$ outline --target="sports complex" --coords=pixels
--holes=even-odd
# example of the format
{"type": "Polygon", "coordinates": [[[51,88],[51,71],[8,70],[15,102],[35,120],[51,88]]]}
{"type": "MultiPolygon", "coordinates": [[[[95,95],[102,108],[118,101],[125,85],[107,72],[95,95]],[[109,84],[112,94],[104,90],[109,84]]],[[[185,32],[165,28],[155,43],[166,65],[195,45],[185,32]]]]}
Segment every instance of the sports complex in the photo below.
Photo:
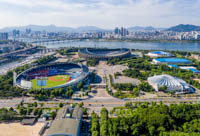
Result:
{"type": "Polygon", "coordinates": [[[76,85],[78,83],[87,79],[89,74],[89,70],[85,65],[72,63],[57,63],[53,64],[44,65],[33,67],[19,74],[16,78],[16,85],[21,88],[26,89],[52,89],[70,86],[76,85]]]}
{"type": "Polygon", "coordinates": [[[82,58],[89,58],[104,59],[120,58],[130,57],[129,56],[131,55],[131,51],[127,49],[115,49],[99,48],[83,48],[79,50],[79,56],[82,58]]]}

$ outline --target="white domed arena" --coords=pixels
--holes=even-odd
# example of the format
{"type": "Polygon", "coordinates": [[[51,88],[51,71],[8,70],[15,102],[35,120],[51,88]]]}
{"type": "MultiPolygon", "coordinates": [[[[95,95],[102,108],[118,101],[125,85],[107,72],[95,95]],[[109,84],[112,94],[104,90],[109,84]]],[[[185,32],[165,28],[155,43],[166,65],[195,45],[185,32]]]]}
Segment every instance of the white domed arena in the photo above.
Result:
{"type": "Polygon", "coordinates": [[[148,79],[148,83],[157,91],[159,91],[159,88],[162,87],[166,86],[167,88],[166,92],[175,91],[176,94],[187,93],[192,93],[196,90],[187,83],[183,80],[179,78],[173,77],[169,75],[155,75],[157,76],[149,77],[148,79]]]}

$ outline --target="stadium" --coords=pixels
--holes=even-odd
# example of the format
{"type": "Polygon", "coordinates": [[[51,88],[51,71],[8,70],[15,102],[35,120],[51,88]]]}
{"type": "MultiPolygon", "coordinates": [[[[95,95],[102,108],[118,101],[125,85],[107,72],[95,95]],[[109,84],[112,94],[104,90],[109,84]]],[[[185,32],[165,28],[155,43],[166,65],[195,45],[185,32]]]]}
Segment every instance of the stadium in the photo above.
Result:
{"type": "Polygon", "coordinates": [[[83,48],[79,50],[79,57],[84,58],[93,58],[105,60],[115,58],[122,58],[129,57],[131,55],[131,51],[127,49],[104,49],[88,48],[83,48]]]}
{"type": "Polygon", "coordinates": [[[57,63],[53,64],[44,65],[33,67],[23,72],[16,77],[16,85],[21,88],[26,89],[52,89],[65,87],[69,86],[73,86],[80,82],[85,80],[87,79],[89,74],[89,70],[85,65],[72,63],[57,63]]]}
{"type": "Polygon", "coordinates": [[[175,91],[176,94],[191,93],[192,93],[196,90],[195,89],[183,80],[175,77],[169,76],[171,75],[167,75],[163,74],[165,75],[158,75],[151,77],[148,78],[148,83],[157,91],[159,91],[159,88],[164,86],[168,87],[167,88],[166,92],[175,91]]]}

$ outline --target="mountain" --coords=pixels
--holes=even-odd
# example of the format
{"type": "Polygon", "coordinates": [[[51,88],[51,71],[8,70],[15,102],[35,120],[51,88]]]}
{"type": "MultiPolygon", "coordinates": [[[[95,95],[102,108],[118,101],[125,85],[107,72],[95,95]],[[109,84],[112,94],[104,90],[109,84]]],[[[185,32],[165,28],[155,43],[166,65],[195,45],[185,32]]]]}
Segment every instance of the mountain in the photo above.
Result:
{"type": "Polygon", "coordinates": [[[104,31],[108,31],[109,30],[102,29],[98,27],[94,26],[84,26],[82,27],[78,27],[77,30],[83,32],[91,31],[89,32],[96,31],[94,32],[102,31],[100,32],[104,31]]]}
{"type": "Polygon", "coordinates": [[[7,32],[6,31],[8,32],[13,30],[14,29],[21,30],[19,31],[24,31],[28,28],[29,28],[33,31],[43,31],[41,30],[50,31],[73,31],[74,29],[75,28],[65,27],[60,27],[53,25],[42,26],[40,25],[30,25],[26,26],[12,27],[6,27],[0,30],[1,31],[7,32]]]}
{"type": "Polygon", "coordinates": [[[129,27],[128,30],[131,31],[155,31],[162,30],[165,28],[157,28],[150,26],[144,27],[138,26],[134,26],[136,27],[129,27]]]}
{"type": "Polygon", "coordinates": [[[197,26],[188,24],[184,25],[185,24],[179,24],[181,25],[174,26],[168,29],[165,30],[168,31],[181,32],[187,32],[196,31],[200,31],[200,26],[197,26]]]}
{"type": "Polygon", "coordinates": [[[27,26],[11,27],[6,27],[2,29],[0,29],[1,32],[8,32],[13,30],[14,29],[21,30],[19,31],[24,31],[28,28],[29,28],[33,31],[42,31],[44,30],[48,32],[62,31],[75,32],[92,32],[105,31],[109,31],[104,29],[103,29],[93,26],[84,26],[76,28],[68,27],[61,27],[53,25],[42,26],[40,25],[29,25],[27,26]]]}

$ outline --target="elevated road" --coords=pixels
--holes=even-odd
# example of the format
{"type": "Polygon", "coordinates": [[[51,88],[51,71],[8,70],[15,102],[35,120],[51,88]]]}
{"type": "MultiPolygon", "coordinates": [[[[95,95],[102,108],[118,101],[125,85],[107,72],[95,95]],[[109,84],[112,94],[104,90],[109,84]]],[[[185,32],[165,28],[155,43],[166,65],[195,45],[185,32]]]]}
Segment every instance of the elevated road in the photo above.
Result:
{"type": "Polygon", "coordinates": [[[0,58],[3,58],[15,56],[19,54],[23,54],[27,52],[32,51],[35,49],[37,49],[37,46],[35,46],[33,47],[27,48],[19,50],[17,50],[12,52],[1,54],[0,53],[0,58]]]}

